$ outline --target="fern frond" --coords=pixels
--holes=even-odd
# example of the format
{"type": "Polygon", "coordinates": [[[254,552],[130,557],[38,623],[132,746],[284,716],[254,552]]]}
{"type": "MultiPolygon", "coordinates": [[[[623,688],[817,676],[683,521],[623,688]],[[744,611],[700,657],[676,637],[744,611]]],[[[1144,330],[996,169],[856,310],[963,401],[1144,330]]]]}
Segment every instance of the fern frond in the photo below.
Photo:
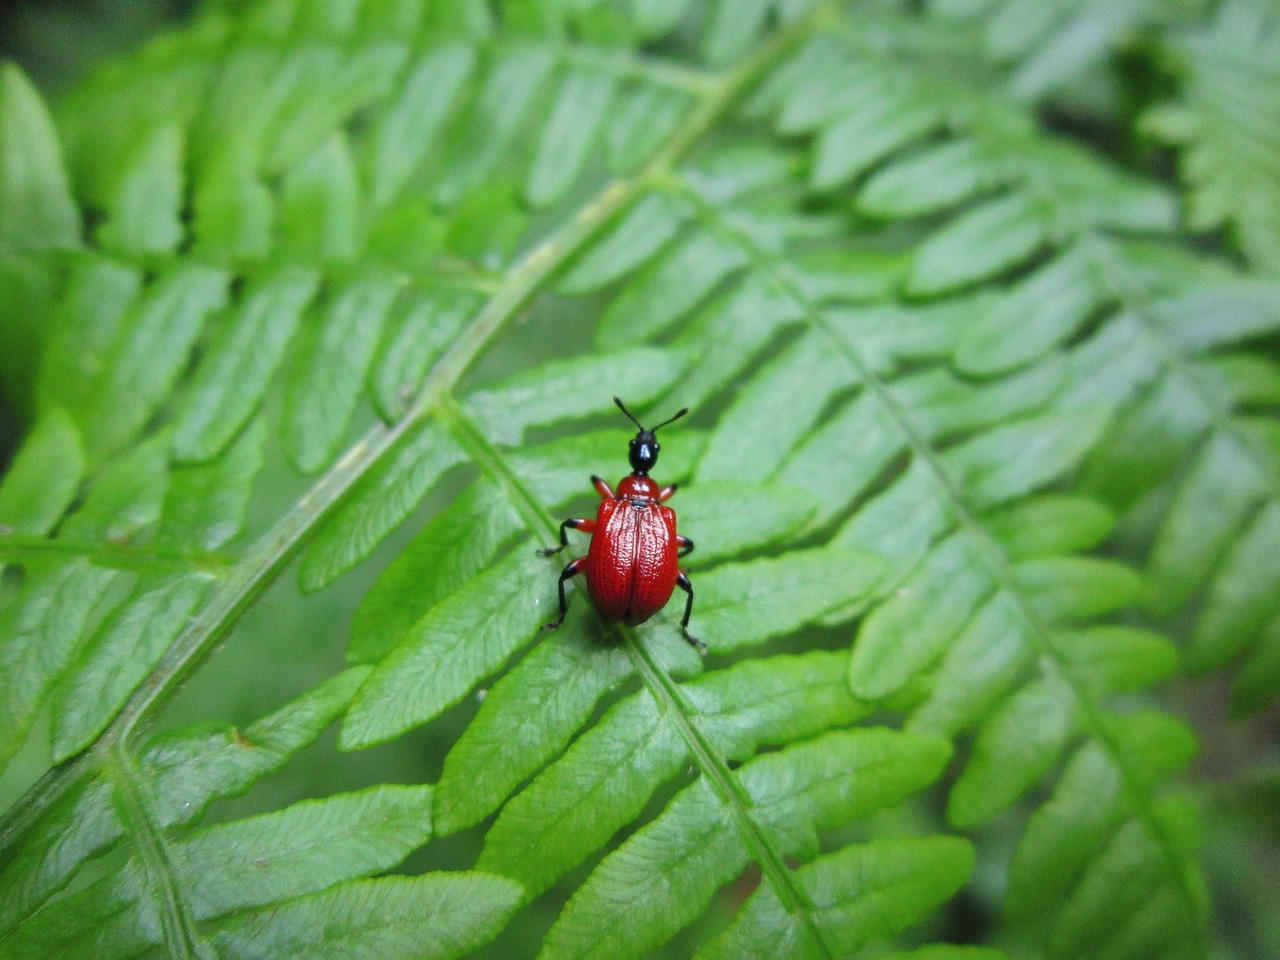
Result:
{"type": "MultiPolygon", "coordinates": [[[[635,817],[659,785],[675,776],[688,759],[684,742],[653,696],[636,694],[618,704],[505,807],[487,836],[480,862],[487,868],[520,879],[530,897],[539,893],[605,843],[620,828],[635,817]]],[[[679,690],[710,742],[732,762],[752,755],[761,744],[789,742],[852,723],[870,710],[852,699],[842,681],[847,659],[840,655],[814,654],[799,658],[769,658],[706,674],[680,685],[679,690]]],[[[464,738],[450,755],[441,785],[445,803],[465,807],[468,822],[488,812],[469,789],[467,773],[478,766],[476,742],[464,738]]]]}
{"type": "Polygon", "coordinates": [[[1204,14],[1212,5],[1199,0],[1099,2],[1095,0],[1050,0],[1044,3],[1027,3],[1020,0],[935,0],[930,8],[951,21],[969,24],[979,33],[984,56],[1008,72],[1009,89],[1021,99],[1037,99],[1052,94],[1061,94],[1097,81],[1114,56],[1132,46],[1138,37],[1156,30],[1165,29],[1204,14]]]}
{"type": "Polygon", "coordinates": [[[272,958],[288,953],[341,951],[354,958],[427,958],[445,960],[463,957],[498,934],[518,902],[518,885],[503,878],[470,871],[354,881],[218,924],[211,941],[222,954],[250,958],[272,958]]]}
{"type": "Polygon", "coordinates": [[[1273,276],[1280,265],[1280,250],[1275,239],[1280,231],[1280,193],[1275,186],[1280,170],[1280,102],[1275,93],[1280,73],[1280,24],[1273,8],[1253,0],[1235,0],[1222,4],[1213,23],[1169,36],[1163,47],[1165,66],[1179,81],[1181,94],[1176,101],[1157,106],[1145,117],[1145,127],[1157,138],[1181,149],[1181,173],[1191,186],[1188,216],[1192,227],[1202,231],[1229,225],[1240,249],[1258,268],[1273,276]]]}
{"type": "MultiPolygon", "coordinates": [[[[166,856],[175,886],[174,897],[189,903],[189,922],[222,917],[328,888],[342,881],[379,872],[395,865],[429,836],[429,788],[380,786],[361,792],[302,802],[272,813],[197,830],[168,845],[166,856]]],[[[48,906],[23,927],[13,946],[17,955],[38,954],[53,942],[70,943],[80,939],[98,939],[107,955],[128,957],[152,944],[132,939],[148,926],[146,914],[154,910],[144,856],[129,862],[120,870],[48,906]]]]}
{"type": "Polygon", "coordinates": [[[18,251],[73,248],[81,244],[80,213],[71,194],[59,141],[42,100],[28,80],[16,66],[5,64],[0,69],[0,148],[6,160],[5,173],[0,185],[0,219],[4,224],[0,247],[18,251]]]}
{"type": "MultiPolygon", "coordinates": [[[[163,827],[183,826],[196,821],[215,797],[240,794],[261,778],[283,766],[292,755],[315,739],[346,707],[368,668],[351,668],[241,731],[228,727],[172,733],[154,739],[140,752],[139,763],[150,783],[152,817],[163,827]]],[[[11,820],[4,838],[8,844],[20,829],[25,835],[25,844],[0,867],[6,890],[13,891],[0,914],[0,930],[7,936],[53,894],[66,887],[81,864],[117,845],[127,834],[106,780],[85,780],[59,798],[48,795],[21,810],[20,819],[11,820]]]]}
{"type": "MultiPolygon", "coordinates": [[[[932,665],[953,640],[949,663],[966,663],[964,696],[977,696],[976,711],[996,710],[981,729],[973,757],[951,794],[950,815],[961,826],[984,820],[1045,776],[1077,730],[1101,744],[1114,764],[1133,764],[1113,743],[1109,719],[1096,702],[1110,692],[1079,675],[1053,634],[1078,618],[1091,618],[1131,604],[1138,596],[1137,579],[1123,568],[1049,557],[1020,563],[986,528],[981,514],[1031,492],[1075,466],[1097,442],[1118,398],[1103,406],[1068,397],[1066,409],[1001,427],[957,444],[943,454],[934,451],[929,419],[913,417],[911,393],[902,398],[857,352],[828,333],[866,387],[861,418],[840,426],[838,434],[860,437],[865,457],[868,437],[886,436],[884,453],[870,469],[878,472],[900,449],[911,453],[948,509],[931,517],[935,528],[918,534],[922,546],[958,525],[896,595],[870,614],[862,628],[850,672],[856,693],[879,697],[901,688],[911,676],[932,665]],[[1058,602],[1034,586],[1039,579],[1060,586],[1076,580],[1058,602]],[[1048,676],[1020,688],[1019,676],[1036,661],[1048,676]],[[1017,452],[991,474],[996,450],[1017,452]]],[[[1123,184],[1082,158],[1063,153],[1047,181],[1070,186],[1038,193],[1045,176],[1037,161],[1006,159],[1000,169],[970,182],[1027,178],[1006,197],[961,214],[919,246],[909,287],[919,292],[936,292],[1010,269],[1044,247],[1083,239],[1090,245],[1103,242],[1100,230],[1171,228],[1170,205],[1153,190],[1123,184]]],[[[1152,852],[1142,881],[1167,898],[1180,923],[1128,931],[1130,949],[1144,953],[1157,945],[1141,938],[1166,937],[1193,950],[1184,932],[1197,926],[1202,908],[1196,884],[1187,880],[1186,855],[1145,790],[1126,794],[1134,822],[1131,843],[1141,842],[1152,852]]],[[[783,476],[794,484],[809,476],[839,477],[839,459],[807,464],[801,456],[783,476]]],[[[1094,932],[1130,922],[1118,913],[1102,914],[1100,901],[1085,898],[1080,905],[1094,932]]],[[[1137,647],[1110,649],[1118,664],[1133,662],[1150,649],[1168,651],[1158,638],[1134,637],[1137,647]]],[[[801,102],[803,82],[790,79],[788,85],[770,90],[771,106],[785,116],[788,94],[801,102]]],[[[925,709],[956,695],[943,673],[936,676],[925,709]]],[[[1142,687],[1168,674],[1173,658],[1162,651],[1163,667],[1138,671],[1134,681],[1142,687]]],[[[945,443],[967,427],[962,417],[938,433],[945,443]]],[[[815,304],[805,311],[819,330],[829,324],[815,304]]],[[[969,722],[962,711],[944,731],[961,729],[969,722]]],[[[823,427],[826,452],[839,417],[823,427]]],[[[813,163],[821,170],[823,141],[819,132],[813,163]]],[[[1081,922],[1070,911],[1054,921],[1059,925],[1081,922]]],[[[818,124],[849,124],[837,115],[818,124]]],[[[846,117],[866,108],[844,107],[846,117]]],[[[973,128],[992,144],[989,131],[973,128]]],[[[1122,774],[1132,784],[1137,770],[1122,774]]],[[[1103,858],[1092,869],[1108,869],[1103,858]]]]}
{"type": "MultiPolygon", "coordinates": [[[[20,277],[0,316],[26,311],[45,325],[32,430],[0,488],[0,686],[6,762],[50,712],[54,768],[4,819],[0,940],[17,955],[460,956],[532,917],[546,956],[640,956],[664,946],[701,957],[879,955],[955,932],[930,921],[975,871],[970,832],[984,860],[969,894],[985,913],[1004,890],[1003,942],[1052,957],[1204,957],[1204,905],[1191,803],[1177,781],[1196,748],[1193,732],[1159,707],[1158,685],[1179,669],[1176,647],[1137,618],[1200,605],[1189,662],[1208,670],[1248,650],[1241,700],[1260,703],[1280,679],[1273,553],[1280,378],[1260,341],[1275,332],[1274,286],[1185,248],[1174,192],[1047,128],[1027,101],[1064,88],[1136,26],[1170,22],[1149,3],[843,5],[791,0],[527,3],[265,0],[203,18],[80,84],[49,113],[18,73],[0,79],[0,208],[25,232],[0,237],[2,277],[20,277]],[[553,609],[552,512],[586,503],[586,475],[620,459],[619,433],[599,430],[615,393],[640,407],[694,406],[663,457],[663,481],[681,480],[681,527],[697,539],[695,628],[710,648],[705,662],[675,637],[669,611],[639,628],[602,628],[581,597],[555,635],[538,634],[553,609]],[[239,626],[297,560],[299,604],[352,624],[348,669],[258,723],[141,738],[174,693],[239,626]],[[398,739],[443,761],[374,775],[435,785],[353,784],[265,809],[210,808],[281,767],[337,720],[344,751],[398,739]],[[1015,851],[988,846],[988,826],[1024,801],[1028,813],[1015,851]],[[526,351],[494,349],[527,316],[526,351]]],[[[936,944],[898,957],[995,959],[999,951],[936,944]]]]}
{"type": "Polygon", "coordinates": [[[972,855],[967,845],[956,837],[937,836],[899,840],[882,840],[844,848],[796,870],[801,887],[814,903],[812,926],[807,926],[789,913],[768,888],[754,894],[728,930],[698,953],[698,957],[821,957],[823,942],[839,943],[844,950],[855,949],[875,938],[898,932],[951,895],[969,873],[972,855]]]}
{"type": "MultiPolygon", "coordinates": [[[[604,859],[574,896],[546,939],[541,957],[636,957],[694,918],[706,906],[716,888],[731,880],[752,856],[761,856],[751,841],[776,843],[779,852],[812,856],[817,847],[814,830],[892,805],[936,775],[945,759],[946,749],[937,741],[876,729],[831,734],[751,761],[736,774],[738,795],[717,795],[723,785],[703,779],[680,792],[662,813],[604,859]],[[756,831],[745,830],[741,819],[747,818],[756,831]]],[[[850,946],[840,935],[851,932],[826,923],[818,907],[809,903],[801,874],[780,887],[770,870],[786,869],[780,863],[763,865],[769,890],[787,906],[783,914],[795,914],[797,948],[819,956],[837,956],[850,946]]],[[[968,872],[961,856],[960,870],[950,870],[953,884],[968,872]]],[[[944,897],[954,887],[943,881],[944,897]]]]}

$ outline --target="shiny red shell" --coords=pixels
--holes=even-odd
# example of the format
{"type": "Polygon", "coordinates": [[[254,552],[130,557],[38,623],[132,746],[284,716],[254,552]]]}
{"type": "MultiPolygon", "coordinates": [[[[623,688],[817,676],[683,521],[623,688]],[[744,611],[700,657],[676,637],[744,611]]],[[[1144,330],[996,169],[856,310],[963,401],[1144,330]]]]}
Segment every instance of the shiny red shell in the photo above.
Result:
{"type": "Polygon", "coordinates": [[[619,482],[616,499],[602,499],[598,509],[595,528],[589,548],[585,573],[589,594],[595,606],[604,616],[633,625],[646,621],[665,606],[674,591],[679,574],[678,547],[675,512],[658,501],[659,488],[650,478],[631,475],[619,482]]]}

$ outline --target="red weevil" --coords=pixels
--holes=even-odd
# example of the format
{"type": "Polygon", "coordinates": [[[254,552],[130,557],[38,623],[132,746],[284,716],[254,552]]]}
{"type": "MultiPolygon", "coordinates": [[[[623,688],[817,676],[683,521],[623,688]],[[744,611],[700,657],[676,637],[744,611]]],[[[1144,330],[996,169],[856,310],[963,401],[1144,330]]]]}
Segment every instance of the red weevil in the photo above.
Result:
{"type": "Polygon", "coordinates": [[[686,415],[687,407],[652,429],[645,429],[615,395],[614,402],[639,430],[629,445],[629,461],[633,471],[619,482],[616,494],[601,477],[593,475],[590,480],[601,498],[596,519],[570,518],[560,525],[560,546],[538,551],[546,557],[566,548],[568,528],[594,535],[586,556],[575,559],[565,566],[558,581],[559,617],[544,627],[555,630],[563,621],[567,610],[565,583],[579,573],[585,573],[590,600],[605,618],[635,625],[645,622],[665,606],[678,585],[688,596],[680,627],[684,639],[703,653],[706,645],[687,632],[693,601],[693,588],[685,572],[678,567],[678,559],[693,551],[694,542],[676,532],[676,512],[663,504],[675,493],[677,485],[660,486],[648,474],[656,464],[660,448],[655,431],[686,415]]]}

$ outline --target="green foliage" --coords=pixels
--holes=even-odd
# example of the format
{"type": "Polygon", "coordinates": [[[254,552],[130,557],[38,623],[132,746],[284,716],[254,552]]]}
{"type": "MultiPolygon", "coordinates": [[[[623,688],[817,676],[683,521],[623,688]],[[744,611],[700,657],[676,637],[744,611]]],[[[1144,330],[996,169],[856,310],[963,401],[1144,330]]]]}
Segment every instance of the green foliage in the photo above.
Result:
{"type": "Polygon", "coordinates": [[[822,956],[822,940],[854,945],[895,932],[915,921],[953,893],[972,869],[972,856],[966,844],[958,838],[939,836],[893,840],[879,840],[863,845],[853,845],[815,860],[796,871],[802,888],[814,905],[812,923],[807,927],[766,890],[756,892],[730,928],[700,954],[707,957],[822,956]],[[911,889],[910,898],[897,895],[911,889]]]}
{"type": "Polygon", "coordinates": [[[76,246],[79,242],[79,212],[71,195],[57,138],[39,95],[19,69],[7,63],[0,71],[0,154],[3,158],[3,177],[0,181],[0,220],[4,225],[0,240],[6,249],[22,250],[76,246]]]}
{"type": "Polygon", "coordinates": [[[1280,231],[1280,191],[1275,187],[1280,171],[1280,97],[1275,93],[1280,72],[1280,20],[1273,6],[1254,0],[1236,0],[1222,4],[1211,24],[1199,24],[1170,37],[1164,54],[1168,70],[1177,74],[1181,82],[1177,101],[1152,108],[1144,120],[1146,127],[1159,139],[1182,146],[1181,168],[1185,179],[1191,183],[1189,221],[1193,228],[1204,230],[1231,224],[1242,252],[1256,265],[1274,276],[1280,264],[1277,236],[1280,231]]]}
{"type": "Polygon", "coordinates": [[[1262,955],[1220,935],[1200,868],[1201,811],[1217,802],[1187,771],[1198,744],[1165,682],[1236,666],[1231,707],[1244,714],[1280,694],[1280,370],[1277,366],[1275,19],[1261,4],[981,0],[843,5],[806,1],[256,0],[218,5],[47,103],[15,66],[0,69],[0,338],[24,355],[32,421],[0,485],[0,757],[17,800],[0,826],[0,953],[17,957],[841,957],[996,960],[1006,955],[1130,959],[1262,955]],[[689,405],[694,416],[663,431],[662,482],[676,482],[705,660],[678,638],[676,604],[639,628],[603,624],[580,595],[552,635],[557,564],[534,554],[557,537],[557,517],[592,509],[588,475],[621,469],[624,438],[613,394],[649,419],[689,405]],[[1185,194],[1126,139],[1134,119],[1180,150],[1185,194]],[[198,690],[222,644],[247,667],[202,710],[198,690]],[[1123,141],[1087,143],[1060,114],[1122,129],[1123,141]],[[245,703],[290,700],[257,720],[245,703]],[[341,635],[350,667],[323,641],[341,635]]]}

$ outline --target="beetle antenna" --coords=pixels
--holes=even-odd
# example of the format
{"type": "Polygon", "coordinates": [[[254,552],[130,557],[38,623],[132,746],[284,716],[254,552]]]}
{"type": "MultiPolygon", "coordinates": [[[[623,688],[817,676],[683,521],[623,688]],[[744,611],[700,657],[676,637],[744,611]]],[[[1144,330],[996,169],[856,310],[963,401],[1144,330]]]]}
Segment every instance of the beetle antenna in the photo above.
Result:
{"type": "Polygon", "coordinates": [[[621,400],[618,396],[614,396],[613,401],[624,414],[637,426],[639,430],[643,432],[645,429],[643,426],[627,409],[621,400]]]}
{"type": "Polygon", "coordinates": [[[672,417],[651,429],[655,432],[658,429],[667,425],[683,417],[689,412],[687,407],[681,409],[672,417]]]}

